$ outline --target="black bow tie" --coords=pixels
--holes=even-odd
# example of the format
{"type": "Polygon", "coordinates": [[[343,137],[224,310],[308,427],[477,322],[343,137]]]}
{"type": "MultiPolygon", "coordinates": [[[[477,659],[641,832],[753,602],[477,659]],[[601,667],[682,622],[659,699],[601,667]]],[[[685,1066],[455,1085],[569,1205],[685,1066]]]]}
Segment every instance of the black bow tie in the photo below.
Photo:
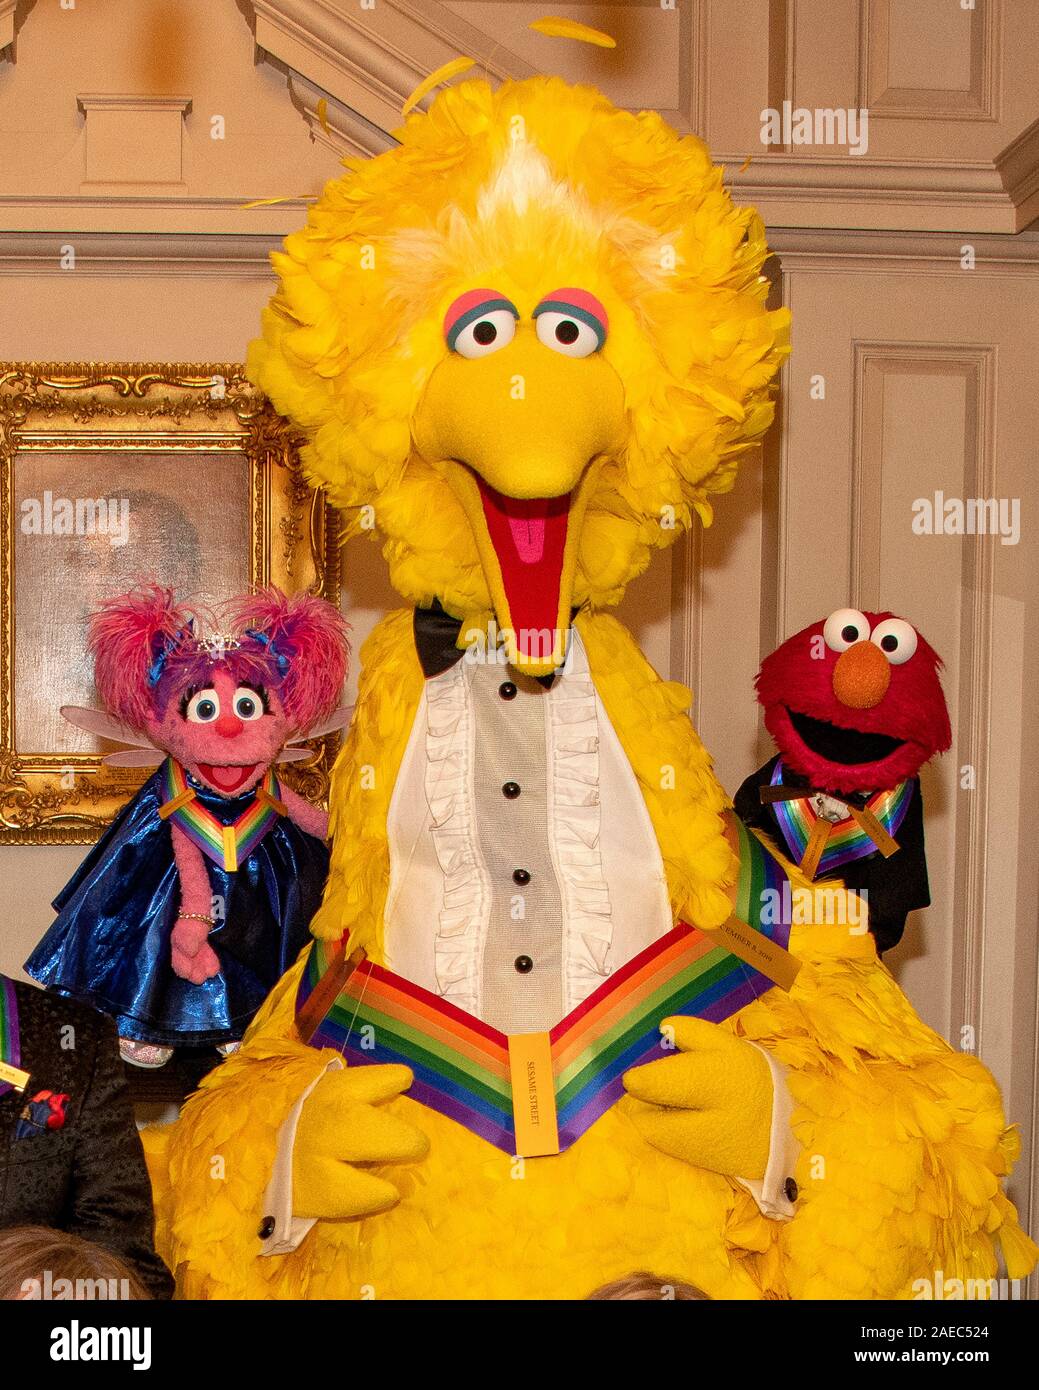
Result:
{"type": "MultiPolygon", "coordinates": [[[[466,652],[456,645],[462,619],[453,618],[443,608],[435,598],[431,607],[415,607],[413,625],[415,646],[422,670],[427,680],[438,676],[461,660],[466,652]]],[[[536,678],[546,689],[550,688],[555,678],[555,672],[546,676],[536,678]]]]}

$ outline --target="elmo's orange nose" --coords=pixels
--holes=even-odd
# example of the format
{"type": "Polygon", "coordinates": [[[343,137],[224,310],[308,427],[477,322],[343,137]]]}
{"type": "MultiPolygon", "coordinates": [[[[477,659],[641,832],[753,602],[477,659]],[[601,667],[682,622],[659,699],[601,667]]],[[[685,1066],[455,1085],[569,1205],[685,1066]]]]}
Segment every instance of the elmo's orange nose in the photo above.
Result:
{"type": "Polygon", "coordinates": [[[881,702],[890,684],[890,665],[880,648],[872,642],[864,640],[858,642],[840,654],[834,668],[832,683],[835,696],[845,706],[857,709],[873,708],[881,702]]]}

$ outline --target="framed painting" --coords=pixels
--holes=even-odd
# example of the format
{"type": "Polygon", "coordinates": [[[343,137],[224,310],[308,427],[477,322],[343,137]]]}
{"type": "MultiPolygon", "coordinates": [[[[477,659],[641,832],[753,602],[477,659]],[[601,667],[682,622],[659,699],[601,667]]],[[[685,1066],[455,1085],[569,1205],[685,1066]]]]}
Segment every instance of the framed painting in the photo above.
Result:
{"type": "MultiPolygon", "coordinates": [[[[147,774],[105,765],[101,759],[116,746],[73,727],[60,718],[62,704],[97,705],[86,641],[88,616],[100,600],[151,576],[204,604],[270,582],[290,592],[306,590],[339,603],[338,538],[335,513],[303,479],[298,457],[299,438],[235,364],[66,364],[0,363],[0,843],[87,843],[97,838],[147,774]]],[[[312,757],[286,768],[286,779],[311,797],[324,797],[335,735],[311,743],[312,757]]]]}

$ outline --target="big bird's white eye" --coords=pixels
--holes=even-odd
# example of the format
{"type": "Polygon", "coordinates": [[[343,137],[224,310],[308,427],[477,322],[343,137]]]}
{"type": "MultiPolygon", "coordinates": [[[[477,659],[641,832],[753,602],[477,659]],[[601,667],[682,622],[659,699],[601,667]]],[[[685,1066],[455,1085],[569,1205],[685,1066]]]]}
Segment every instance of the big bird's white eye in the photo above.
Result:
{"type": "Polygon", "coordinates": [[[262,695],[258,691],[246,686],[239,686],[234,693],[232,707],[235,714],[240,719],[247,722],[261,719],[266,711],[262,695]]]}
{"type": "Polygon", "coordinates": [[[896,618],[881,621],[873,631],[870,640],[879,647],[892,665],[900,665],[910,660],[916,651],[919,638],[914,628],[904,620],[896,618]]]}
{"type": "Polygon", "coordinates": [[[537,336],[544,345],[559,353],[574,357],[587,357],[601,349],[607,336],[607,319],[605,309],[594,296],[584,291],[571,288],[555,291],[540,302],[534,311],[537,336]]]}
{"type": "Polygon", "coordinates": [[[833,651],[843,652],[859,641],[867,640],[870,635],[870,625],[864,615],[857,610],[844,608],[830,614],[824,625],[823,636],[827,646],[833,651]]]}
{"type": "Polygon", "coordinates": [[[518,312],[510,300],[492,291],[476,289],[456,299],[445,316],[444,330],[448,348],[466,358],[478,358],[497,351],[507,345],[514,337],[518,312]]]}
{"type": "Polygon", "coordinates": [[[536,330],[539,340],[545,345],[560,353],[575,357],[586,357],[598,351],[600,345],[594,330],[571,315],[549,310],[539,315],[536,321],[536,330]]]}
{"type": "Polygon", "coordinates": [[[189,722],[206,723],[215,721],[220,715],[220,700],[217,691],[211,687],[197,692],[189,699],[183,715],[189,722]]]}

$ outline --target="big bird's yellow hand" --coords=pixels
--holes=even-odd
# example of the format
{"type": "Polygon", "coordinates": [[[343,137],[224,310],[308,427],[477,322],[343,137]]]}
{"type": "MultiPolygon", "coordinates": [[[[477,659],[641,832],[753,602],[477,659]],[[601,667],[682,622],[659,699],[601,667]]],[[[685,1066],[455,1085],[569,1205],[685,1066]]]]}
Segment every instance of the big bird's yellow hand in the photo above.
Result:
{"type": "Polygon", "coordinates": [[[390,1209],[401,1197],[394,1183],[368,1170],[367,1166],[411,1162],[422,1159],[428,1151],[428,1138],[412,1125],[381,1107],[407,1089],[413,1080],[411,1070],[401,1065],[374,1065],[327,1071],[307,1100],[300,1115],[293,1154],[293,1214],[299,1217],[338,1219],[367,1216],[390,1209]]]}
{"type": "Polygon", "coordinates": [[[756,1180],[764,1176],[769,1154],[773,1086],[769,1064],[758,1049],[713,1023],[695,1018],[678,1017],[665,1020],[661,1028],[665,1036],[673,1036],[678,1052],[630,1071],[622,1077],[627,1092],[636,1100],[628,1112],[647,1141],[656,1148],[690,1164],[728,1176],[756,1180]]]}

